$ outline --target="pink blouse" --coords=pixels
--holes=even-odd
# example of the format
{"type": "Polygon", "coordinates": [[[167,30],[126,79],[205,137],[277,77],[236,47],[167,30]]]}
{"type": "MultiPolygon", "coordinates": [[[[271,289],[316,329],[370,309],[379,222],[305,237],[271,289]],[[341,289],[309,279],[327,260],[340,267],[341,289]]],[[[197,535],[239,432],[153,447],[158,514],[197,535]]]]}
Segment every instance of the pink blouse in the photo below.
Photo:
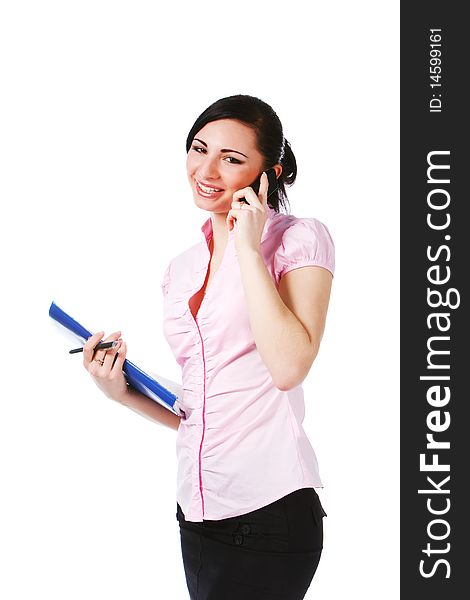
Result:
{"type": "MultiPolygon", "coordinates": [[[[218,520],[247,513],[262,507],[298,489],[306,487],[322,487],[315,453],[302,427],[305,409],[302,385],[288,391],[281,391],[275,385],[257,349],[251,329],[236,251],[234,229],[230,232],[222,260],[209,286],[195,320],[189,308],[189,299],[203,287],[210,259],[209,243],[212,236],[212,222],[210,217],[202,226],[202,240],[171,260],[165,272],[162,284],[164,312],[163,328],[164,334],[182,370],[183,396],[174,405],[181,417],[176,439],[177,469],[177,498],[187,521],[218,520]]],[[[315,218],[300,218],[279,213],[268,207],[268,216],[261,239],[261,252],[267,269],[277,287],[282,276],[290,270],[310,265],[321,266],[334,274],[334,244],[326,226],[315,218]]]]}

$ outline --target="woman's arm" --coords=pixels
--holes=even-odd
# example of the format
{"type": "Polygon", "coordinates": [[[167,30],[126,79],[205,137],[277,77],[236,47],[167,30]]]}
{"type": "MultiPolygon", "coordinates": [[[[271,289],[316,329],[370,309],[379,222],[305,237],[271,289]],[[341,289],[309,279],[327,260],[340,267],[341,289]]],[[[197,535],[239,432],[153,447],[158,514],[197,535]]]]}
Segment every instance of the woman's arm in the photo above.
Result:
{"type": "Polygon", "coordinates": [[[278,292],[260,253],[249,250],[238,254],[242,280],[250,319],[250,323],[258,350],[271,375],[276,387],[282,390],[288,390],[297,386],[305,379],[318,352],[325,325],[333,275],[326,269],[319,266],[307,266],[289,271],[281,278],[278,292]]]}
{"type": "Polygon", "coordinates": [[[141,415],[153,421],[161,424],[167,427],[177,430],[180,423],[180,417],[168,410],[158,403],[129,386],[127,393],[116,399],[117,402],[131,409],[141,415]]]}
{"type": "MultiPolygon", "coordinates": [[[[136,412],[156,422],[177,430],[180,422],[180,417],[136,390],[129,385],[124,376],[123,367],[127,353],[127,345],[124,341],[118,340],[121,332],[113,332],[105,341],[117,341],[118,345],[110,350],[93,350],[104,334],[103,330],[89,337],[84,346],[83,353],[83,364],[101,391],[109,398],[132,409],[136,412]]],[[[183,395],[183,388],[178,384],[169,380],[165,379],[165,385],[170,387],[172,392],[180,399],[183,395]]],[[[161,376],[156,375],[157,379],[164,380],[161,376]]]]}

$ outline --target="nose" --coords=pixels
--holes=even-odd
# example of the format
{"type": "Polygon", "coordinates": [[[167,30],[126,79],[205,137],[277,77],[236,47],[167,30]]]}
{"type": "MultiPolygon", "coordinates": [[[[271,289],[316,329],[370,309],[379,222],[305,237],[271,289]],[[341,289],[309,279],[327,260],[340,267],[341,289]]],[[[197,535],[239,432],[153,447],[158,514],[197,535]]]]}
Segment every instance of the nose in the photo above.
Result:
{"type": "Polygon", "coordinates": [[[202,180],[209,182],[218,180],[220,177],[217,164],[218,159],[214,158],[212,159],[206,156],[203,162],[200,166],[198,170],[199,176],[202,180]]]}

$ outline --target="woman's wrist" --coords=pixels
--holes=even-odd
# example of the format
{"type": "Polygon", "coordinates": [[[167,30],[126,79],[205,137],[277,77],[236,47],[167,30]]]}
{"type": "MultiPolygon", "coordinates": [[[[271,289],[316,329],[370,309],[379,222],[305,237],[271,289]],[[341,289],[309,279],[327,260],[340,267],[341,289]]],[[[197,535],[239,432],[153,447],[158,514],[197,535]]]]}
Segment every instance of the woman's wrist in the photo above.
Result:
{"type": "Polygon", "coordinates": [[[262,258],[261,251],[257,249],[251,248],[244,248],[239,251],[237,251],[237,255],[238,259],[250,261],[257,260],[258,258],[262,258]]]}
{"type": "Polygon", "coordinates": [[[131,395],[131,387],[127,382],[124,390],[117,396],[113,397],[113,401],[114,400],[120,404],[126,405],[126,400],[127,402],[131,395]]]}

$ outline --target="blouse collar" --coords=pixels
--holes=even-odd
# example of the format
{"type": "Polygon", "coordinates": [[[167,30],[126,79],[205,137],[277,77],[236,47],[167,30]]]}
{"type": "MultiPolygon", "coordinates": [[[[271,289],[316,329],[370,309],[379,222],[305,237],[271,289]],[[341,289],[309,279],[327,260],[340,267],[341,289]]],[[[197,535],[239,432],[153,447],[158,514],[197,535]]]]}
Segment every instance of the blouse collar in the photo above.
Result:
{"type": "MultiPolygon", "coordinates": [[[[268,204],[267,209],[267,219],[263,231],[261,239],[261,244],[267,236],[273,219],[278,213],[272,208],[268,204]]],[[[201,230],[203,236],[203,240],[208,244],[213,234],[212,221],[210,216],[202,225],[201,230]]],[[[229,237],[235,233],[233,229],[229,234],[229,237]]]]}

